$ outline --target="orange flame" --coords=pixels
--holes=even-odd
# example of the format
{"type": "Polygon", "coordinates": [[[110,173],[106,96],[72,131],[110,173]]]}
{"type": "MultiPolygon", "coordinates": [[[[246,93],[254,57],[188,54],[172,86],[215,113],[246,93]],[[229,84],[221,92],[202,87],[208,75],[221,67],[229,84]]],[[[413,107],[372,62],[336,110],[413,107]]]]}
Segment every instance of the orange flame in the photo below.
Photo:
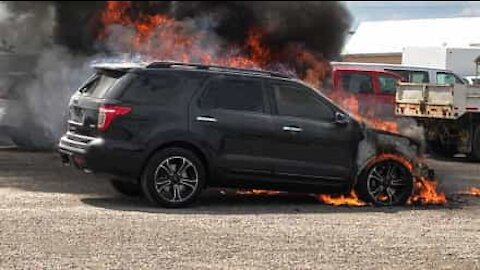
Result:
{"type": "Polygon", "coordinates": [[[357,96],[351,93],[348,93],[339,89],[335,89],[326,95],[341,107],[350,113],[357,120],[365,123],[371,127],[377,129],[386,131],[399,134],[398,124],[394,121],[382,119],[375,115],[375,113],[371,110],[364,112],[360,112],[360,102],[357,96]]]}
{"type": "Polygon", "coordinates": [[[366,205],[365,203],[358,198],[354,191],[353,191],[347,196],[343,195],[336,197],[329,195],[323,194],[319,194],[317,198],[323,203],[325,204],[337,206],[342,206],[346,205],[351,206],[362,206],[366,205]]]}
{"type": "MultiPolygon", "coordinates": [[[[414,188],[412,196],[409,199],[407,203],[410,204],[444,204],[447,202],[447,198],[443,192],[438,191],[437,183],[433,179],[429,179],[422,177],[415,177],[414,182],[414,188]]],[[[409,160],[403,156],[396,154],[388,153],[377,155],[377,157],[371,162],[374,163],[383,160],[394,160],[402,164],[413,174],[414,167],[413,162],[409,160]]]]}
{"type": "Polygon", "coordinates": [[[441,205],[446,203],[447,199],[444,193],[437,191],[437,183],[428,179],[423,178],[417,178],[414,184],[414,193],[411,197],[408,202],[410,204],[437,204],[441,205]]]}
{"type": "MultiPolygon", "coordinates": [[[[433,180],[422,177],[416,177],[414,180],[414,188],[413,193],[407,202],[407,204],[414,205],[422,204],[423,205],[442,205],[448,202],[446,196],[443,192],[438,191],[437,183],[433,180]]],[[[320,194],[316,195],[316,198],[323,203],[336,206],[341,206],[345,205],[352,206],[363,206],[367,204],[360,200],[353,190],[349,195],[334,196],[325,194],[320,194]]],[[[381,153],[369,163],[372,164],[385,160],[393,160],[403,164],[413,175],[414,166],[412,162],[403,156],[391,153],[381,153]]],[[[278,191],[261,190],[244,190],[236,192],[239,194],[246,195],[277,195],[283,192],[278,191]]],[[[480,189],[476,188],[472,188],[470,194],[477,196],[480,194],[480,189]]]]}
{"type": "Polygon", "coordinates": [[[278,195],[282,193],[281,191],[267,190],[251,189],[253,190],[245,190],[241,189],[243,190],[237,190],[236,193],[240,195],[264,195],[269,196],[278,195]]]}
{"type": "Polygon", "coordinates": [[[153,59],[158,59],[207,64],[213,64],[232,67],[257,69],[266,68],[275,63],[278,58],[286,58],[290,60],[279,62],[293,64],[285,69],[294,69],[297,65],[302,67],[300,77],[315,86],[319,86],[328,73],[329,67],[329,62],[303,48],[297,48],[293,51],[283,52],[273,52],[264,45],[263,39],[264,33],[263,29],[251,28],[245,40],[238,44],[221,44],[212,45],[211,36],[203,30],[195,29],[191,24],[177,20],[165,14],[143,14],[134,17],[129,14],[130,10],[135,10],[134,3],[127,1],[118,2],[114,1],[108,1],[105,8],[100,17],[103,27],[98,37],[102,41],[107,41],[109,37],[114,36],[110,27],[114,25],[120,25],[132,30],[130,39],[123,37],[115,42],[115,46],[124,47],[124,51],[153,59]]]}
{"type": "Polygon", "coordinates": [[[480,196],[480,188],[473,187],[463,192],[462,193],[462,194],[476,196],[480,196]]]}

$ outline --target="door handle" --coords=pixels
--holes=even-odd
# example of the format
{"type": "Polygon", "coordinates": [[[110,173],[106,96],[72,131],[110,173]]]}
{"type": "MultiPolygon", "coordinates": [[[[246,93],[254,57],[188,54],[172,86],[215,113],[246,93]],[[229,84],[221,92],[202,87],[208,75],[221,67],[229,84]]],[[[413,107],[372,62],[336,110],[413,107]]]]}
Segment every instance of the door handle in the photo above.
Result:
{"type": "Polygon", "coordinates": [[[204,122],[217,122],[217,119],[212,117],[206,116],[197,116],[196,119],[197,121],[204,122]]]}
{"type": "Polygon", "coordinates": [[[284,126],[283,129],[283,131],[294,132],[301,132],[302,130],[301,128],[292,126],[284,126]]]}

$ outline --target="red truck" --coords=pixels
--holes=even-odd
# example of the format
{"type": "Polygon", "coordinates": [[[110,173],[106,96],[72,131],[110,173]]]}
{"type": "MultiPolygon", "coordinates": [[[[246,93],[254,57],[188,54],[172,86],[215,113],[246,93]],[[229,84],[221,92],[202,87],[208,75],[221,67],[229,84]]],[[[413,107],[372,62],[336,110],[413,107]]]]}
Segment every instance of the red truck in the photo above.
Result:
{"type": "Polygon", "coordinates": [[[401,76],[393,72],[370,69],[365,67],[357,67],[339,66],[333,65],[330,79],[330,83],[326,83],[326,94],[338,103],[347,109],[364,116],[387,118],[393,118],[395,105],[395,97],[397,82],[403,80],[401,76]],[[345,104],[350,101],[353,96],[357,104],[352,108],[351,104],[345,104]]]}

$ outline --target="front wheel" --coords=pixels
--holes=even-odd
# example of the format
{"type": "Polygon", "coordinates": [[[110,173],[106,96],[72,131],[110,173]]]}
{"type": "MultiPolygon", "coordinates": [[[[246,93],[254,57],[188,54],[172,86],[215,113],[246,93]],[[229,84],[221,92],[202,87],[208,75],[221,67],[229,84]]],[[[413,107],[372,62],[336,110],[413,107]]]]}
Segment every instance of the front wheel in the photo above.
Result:
{"type": "Polygon", "coordinates": [[[151,158],[143,173],[141,184],[143,192],[148,200],[155,204],[166,207],[177,208],[186,206],[194,202],[204,186],[206,174],[204,165],[200,159],[195,154],[188,150],[181,148],[168,148],[162,150],[151,158]]]}
{"type": "Polygon", "coordinates": [[[378,206],[394,206],[406,204],[413,191],[413,177],[409,169],[399,162],[392,160],[383,160],[370,165],[360,176],[357,183],[356,190],[360,198],[360,199],[378,206]]]}

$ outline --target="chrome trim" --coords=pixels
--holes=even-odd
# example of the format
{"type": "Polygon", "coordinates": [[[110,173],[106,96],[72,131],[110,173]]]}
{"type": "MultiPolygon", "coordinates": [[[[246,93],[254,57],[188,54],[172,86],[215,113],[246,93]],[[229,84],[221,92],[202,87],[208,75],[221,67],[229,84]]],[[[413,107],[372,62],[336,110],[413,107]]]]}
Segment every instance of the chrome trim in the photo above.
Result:
{"type": "Polygon", "coordinates": [[[198,121],[205,122],[217,122],[217,119],[212,117],[209,117],[200,116],[196,117],[197,122],[198,121]]]}
{"type": "Polygon", "coordinates": [[[284,126],[283,129],[283,131],[295,132],[299,132],[303,131],[303,129],[296,127],[288,126],[284,126]]]}
{"type": "MultiPolygon", "coordinates": [[[[68,140],[62,139],[59,144],[59,151],[66,154],[76,153],[81,154],[85,154],[86,152],[86,150],[81,148],[77,148],[72,146],[65,145],[63,142],[68,140]]],[[[73,142],[72,144],[74,144],[73,142]]]]}
{"type": "Polygon", "coordinates": [[[84,140],[90,140],[90,141],[95,139],[95,137],[93,137],[82,135],[76,134],[69,131],[65,134],[68,136],[81,139],[84,140]]]}

